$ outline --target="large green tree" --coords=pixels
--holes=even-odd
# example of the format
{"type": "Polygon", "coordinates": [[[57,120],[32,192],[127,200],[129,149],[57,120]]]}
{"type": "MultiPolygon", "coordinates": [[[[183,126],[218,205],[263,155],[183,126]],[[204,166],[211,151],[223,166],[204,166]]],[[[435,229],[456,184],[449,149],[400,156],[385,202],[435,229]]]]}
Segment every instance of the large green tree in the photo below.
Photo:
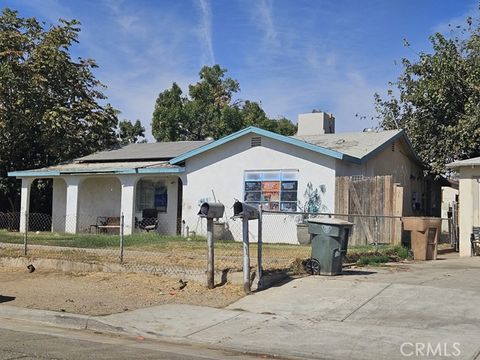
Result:
{"type": "Polygon", "coordinates": [[[18,192],[18,183],[6,176],[8,171],[37,168],[68,160],[113,146],[117,144],[117,112],[109,104],[103,105],[105,97],[101,90],[105,87],[94,76],[92,70],[97,67],[95,60],[79,58],[73,60],[70,53],[72,45],[78,42],[80,23],[75,20],[70,21],[60,20],[58,24],[49,26],[32,18],[21,18],[16,11],[4,9],[0,17],[0,192],[13,208],[18,192]]]}
{"type": "Polygon", "coordinates": [[[227,70],[217,65],[210,67],[204,66],[199,73],[200,81],[189,86],[188,96],[184,95],[180,87],[175,83],[168,89],[159,94],[155,106],[152,122],[152,133],[157,141],[200,140],[210,137],[217,139],[248,126],[255,126],[286,135],[294,135],[297,127],[284,117],[278,120],[268,118],[258,102],[234,100],[234,96],[241,90],[238,81],[226,76],[227,70]]]}
{"type": "Polygon", "coordinates": [[[141,143],[146,142],[146,139],[144,139],[145,134],[145,128],[141,124],[140,120],[137,120],[133,123],[127,120],[121,120],[118,125],[118,140],[121,145],[126,145],[140,142],[141,143]]]}
{"type": "Polygon", "coordinates": [[[391,83],[393,89],[389,90],[386,99],[375,94],[376,106],[381,127],[385,129],[404,128],[415,148],[425,164],[427,173],[436,177],[447,174],[446,164],[452,161],[480,155],[480,29],[472,19],[468,18],[465,27],[453,28],[448,37],[437,32],[429,38],[432,46],[432,52],[422,52],[414,60],[402,59],[403,72],[395,82],[391,83]]]}

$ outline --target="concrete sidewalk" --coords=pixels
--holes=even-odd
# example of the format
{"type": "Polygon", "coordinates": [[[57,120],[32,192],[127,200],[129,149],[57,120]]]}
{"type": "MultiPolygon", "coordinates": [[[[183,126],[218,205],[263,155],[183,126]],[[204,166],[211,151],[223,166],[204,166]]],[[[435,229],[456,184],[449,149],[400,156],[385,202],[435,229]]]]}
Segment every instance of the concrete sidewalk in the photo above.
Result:
{"type": "Polygon", "coordinates": [[[255,353],[263,353],[293,358],[344,359],[402,359],[406,357],[427,359],[451,357],[462,359],[480,359],[480,258],[442,260],[411,265],[393,271],[379,268],[360,271],[347,271],[341,277],[307,277],[248,296],[224,309],[218,309],[186,305],[165,305],[107,316],[91,317],[37,310],[28,310],[0,305],[0,317],[20,319],[76,328],[133,335],[184,343],[191,343],[255,353]]]}

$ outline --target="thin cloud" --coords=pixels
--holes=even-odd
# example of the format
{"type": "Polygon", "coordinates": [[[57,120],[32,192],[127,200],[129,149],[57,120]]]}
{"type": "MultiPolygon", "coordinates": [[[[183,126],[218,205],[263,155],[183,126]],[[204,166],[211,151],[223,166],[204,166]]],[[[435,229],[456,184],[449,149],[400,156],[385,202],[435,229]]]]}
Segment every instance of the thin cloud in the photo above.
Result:
{"type": "Polygon", "coordinates": [[[206,54],[207,60],[209,64],[215,64],[215,59],[213,47],[212,32],[212,17],[210,3],[206,0],[197,0],[197,4],[199,8],[201,13],[201,17],[199,29],[199,36],[203,44],[206,54]]]}
{"type": "Polygon", "coordinates": [[[147,27],[143,26],[141,18],[138,16],[133,14],[131,10],[127,9],[125,3],[122,1],[104,0],[105,3],[112,12],[115,18],[115,22],[119,25],[121,30],[126,33],[130,34],[135,33],[146,33],[146,28],[147,27]]]}
{"type": "Polygon", "coordinates": [[[471,4],[463,14],[454,17],[444,22],[439,23],[432,28],[432,32],[435,33],[447,34],[448,33],[455,30],[458,26],[466,25],[466,19],[469,17],[475,18],[476,14],[478,14],[478,5],[476,1],[471,4]]]}
{"type": "Polygon", "coordinates": [[[275,27],[273,19],[273,15],[272,0],[260,0],[255,3],[255,16],[259,23],[263,31],[264,31],[266,40],[271,43],[276,45],[277,41],[278,33],[275,27]]]}

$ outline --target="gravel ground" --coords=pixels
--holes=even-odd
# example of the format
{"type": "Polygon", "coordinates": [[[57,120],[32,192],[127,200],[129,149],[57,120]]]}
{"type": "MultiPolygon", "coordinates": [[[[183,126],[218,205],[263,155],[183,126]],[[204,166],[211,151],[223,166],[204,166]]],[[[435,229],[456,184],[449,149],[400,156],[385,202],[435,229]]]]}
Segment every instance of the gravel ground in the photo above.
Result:
{"type": "Polygon", "coordinates": [[[30,308],[51,310],[90,315],[104,315],[157,305],[171,303],[176,303],[224,307],[237,300],[243,296],[243,288],[238,285],[226,284],[211,290],[207,289],[205,285],[191,281],[181,290],[180,279],[165,276],[127,273],[71,273],[38,269],[32,273],[14,268],[0,267],[0,302],[9,305],[30,308]]]}

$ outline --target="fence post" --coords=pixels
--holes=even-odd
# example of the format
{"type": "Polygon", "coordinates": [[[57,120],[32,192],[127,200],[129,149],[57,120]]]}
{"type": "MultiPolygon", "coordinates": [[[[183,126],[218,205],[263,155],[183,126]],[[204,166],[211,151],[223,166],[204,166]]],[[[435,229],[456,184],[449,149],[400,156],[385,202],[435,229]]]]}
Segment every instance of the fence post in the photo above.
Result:
{"type": "Polygon", "coordinates": [[[120,233],[119,231],[120,237],[120,252],[119,259],[120,263],[123,263],[124,251],[124,215],[122,212],[120,220],[120,233]]]}
{"type": "Polygon", "coordinates": [[[375,235],[375,248],[377,252],[378,250],[379,232],[378,220],[378,216],[376,214],[374,219],[375,235]]]}
{"type": "Polygon", "coordinates": [[[258,277],[257,288],[260,287],[263,274],[262,260],[263,254],[262,255],[263,248],[262,250],[263,244],[263,218],[262,220],[263,212],[262,205],[259,205],[258,212],[259,212],[258,225],[258,233],[257,254],[258,258],[257,260],[257,264],[258,268],[257,271],[258,277]]]}
{"type": "Polygon", "coordinates": [[[27,242],[28,232],[29,224],[28,219],[29,221],[29,215],[28,211],[26,211],[24,217],[25,215],[25,222],[24,239],[24,256],[28,255],[27,254],[27,242]]]}
{"type": "Polygon", "coordinates": [[[210,290],[214,288],[214,251],[213,228],[213,218],[207,218],[207,247],[208,251],[207,258],[207,286],[210,290]]]}
{"type": "Polygon", "coordinates": [[[250,277],[250,265],[249,242],[249,228],[248,221],[250,220],[245,215],[242,219],[243,231],[243,274],[244,290],[246,294],[251,294],[250,277]]]}

